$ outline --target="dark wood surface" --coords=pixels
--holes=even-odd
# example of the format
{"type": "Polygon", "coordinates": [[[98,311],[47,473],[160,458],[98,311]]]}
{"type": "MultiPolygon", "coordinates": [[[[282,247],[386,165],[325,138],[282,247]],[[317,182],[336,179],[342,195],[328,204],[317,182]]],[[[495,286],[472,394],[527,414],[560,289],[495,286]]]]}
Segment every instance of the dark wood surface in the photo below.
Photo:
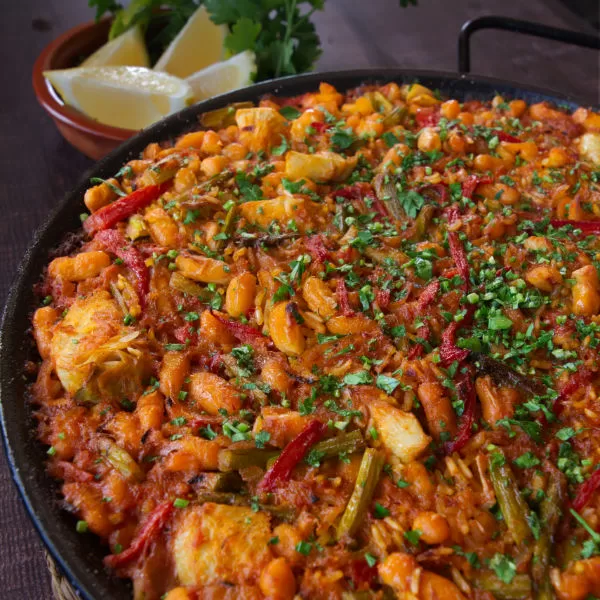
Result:
{"type": "MultiPolygon", "coordinates": [[[[36,227],[43,221],[49,210],[78,179],[91,162],[72,148],[62,139],[49,118],[37,105],[30,84],[30,73],[34,60],[43,47],[64,30],[93,17],[84,0],[20,0],[16,2],[3,2],[3,17],[0,21],[0,44],[2,93],[0,104],[0,302],[4,300],[17,265],[36,227]]],[[[360,67],[400,65],[415,68],[450,70],[456,69],[456,37],[462,22],[475,16],[499,13],[581,31],[593,32],[590,26],[573,15],[556,0],[505,0],[501,3],[490,0],[420,0],[417,8],[399,9],[397,0],[326,0],[326,10],[317,16],[317,25],[323,41],[324,53],[318,65],[319,70],[360,67]]],[[[507,33],[481,32],[473,39],[473,72],[550,88],[579,97],[586,103],[600,103],[598,53],[507,33]]],[[[17,496],[3,455],[0,451],[0,597],[14,600],[51,598],[50,583],[43,555],[43,548],[17,496]]]]}

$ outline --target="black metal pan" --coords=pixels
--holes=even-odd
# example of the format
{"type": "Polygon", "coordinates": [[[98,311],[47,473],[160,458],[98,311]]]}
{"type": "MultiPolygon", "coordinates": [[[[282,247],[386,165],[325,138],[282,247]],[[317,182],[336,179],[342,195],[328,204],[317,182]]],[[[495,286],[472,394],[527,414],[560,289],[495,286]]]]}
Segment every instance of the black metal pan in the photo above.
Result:
{"type": "MultiPolygon", "coordinates": [[[[83,209],[82,199],[91,177],[109,178],[127,161],[138,156],[148,143],[174,138],[197,125],[199,114],[239,101],[257,101],[266,94],[292,96],[315,90],[321,81],[327,81],[342,91],[358,86],[363,83],[410,82],[417,80],[424,85],[439,90],[442,95],[462,100],[489,99],[498,93],[508,99],[518,97],[530,102],[548,101],[574,109],[581,104],[573,98],[496,79],[461,74],[389,68],[305,74],[259,84],[202,102],[168,118],[143,131],[109,155],[84,175],[78,185],[58,205],[37,233],[18,269],[4,311],[0,335],[0,407],[6,452],[14,479],[30,516],[45,544],[72,584],[86,600],[130,600],[131,589],[128,583],[108,575],[101,563],[107,550],[90,534],[78,534],[75,530],[75,518],[67,513],[60,503],[57,484],[45,473],[45,450],[35,439],[33,418],[27,401],[27,381],[23,374],[25,361],[38,358],[30,334],[30,317],[38,301],[33,291],[53,249],[57,247],[69,232],[77,231],[81,225],[79,216],[83,209]]],[[[479,22],[463,28],[461,47],[461,66],[468,71],[468,37],[483,24],[479,22]]],[[[524,29],[521,23],[492,20],[482,26],[524,29]]],[[[574,41],[586,46],[600,48],[598,39],[588,36],[574,41]]],[[[564,34],[552,29],[553,38],[565,39],[564,34]]],[[[532,32],[530,23],[524,30],[541,36],[537,29],[532,32]]]]}

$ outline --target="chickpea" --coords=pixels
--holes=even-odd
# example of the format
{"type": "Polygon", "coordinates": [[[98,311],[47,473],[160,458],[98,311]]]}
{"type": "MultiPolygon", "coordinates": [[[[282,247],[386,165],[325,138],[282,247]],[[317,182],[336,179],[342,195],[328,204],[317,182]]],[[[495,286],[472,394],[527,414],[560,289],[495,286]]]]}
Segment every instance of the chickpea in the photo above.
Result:
{"type": "Polygon", "coordinates": [[[297,319],[298,309],[296,304],[292,302],[280,302],[274,306],[270,313],[268,318],[269,332],[274,343],[281,352],[290,355],[298,355],[303,352],[305,345],[305,339],[302,333],[301,327],[297,319]]]}
{"type": "Polygon", "coordinates": [[[185,587],[178,587],[169,591],[164,598],[164,600],[190,600],[190,597],[185,587]]]}
{"type": "Polygon", "coordinates": [[[36,310],[33,317],[34,335],[40,356],[44,359],[50,358],[51,345],[53,334],[53,327],[58,318],[58,312],[53,308],[49,306],[43,307],[36,310]]]}
{"type": "Polygon", "coordinates": [[[526,102],[520,99],[510,101],[509,106],[510,113],[512,117],[520,117],[523,115],[527,108],[526,102]]]}
{"type": "Polygon", "coordinates": [[[453,152],[457,154],[463,154],[466,149],[466,142],[464,137],[461,133],[452,131],[448,137],[448,145],[453,152]]]}
{"type": "Polygon", "coordinates": [[[233,161],[240,160],[244,159],[247,155],[248,151],[246,147],[239,143],[235,142],[226,146],[223,150],[223,154],[228,158],[233,161]]]}
{"type": "Polygon", "coordinates": [[[472,126],[474,123],[474,117],[472,113],[466,112],[463,112],[459,113],[458,118],[461,122],[463,124],[467,126],[472,126]]]}
{"type": "Polygon", "coordinates": [[[418,514],[413,522],[412,529],[421,531],[421,540],[428,544],[441,544],[449,538],[450,532],[448,522],[444,516],[434,512],[425,511],[418,514]]]}
{"type": "Polygon", "coordinates": [[[80,253],[73,257],[60,257],[53,260],[50,264],[48,270],[50,276],[54,278],[59,277],[68,281],[82,281],[99,275],[104,268],[108,267],[111,263],[110,257],[104,251],[90,251],[80,253]]]}
{"type": "Polygon", "coordinates": [[[175,192],[181,193],[188,189],[192,187],[196,184],[196,178],[194,172],[189,168],[182,168],[177,171],[174,181],[175,192]]]}
{"type": "Polygon", "coordinates": [[[271,561],[263,570],[260,576],[259,583],[259,587],[267,600],[292,600],[296,591],[296,584],[294,575],[290,567],[285,558],[280,557],[271,561]]]}
{"type": "Polygon", "coordinates": [[[208,177],[212,177],[219,174],[227,167],[228,161],[225,156],[220,155],[205,158],[201,163],[201,169],[202,173],[208,177]]]}
{"type": "Polygon", "coordinates": [[[572,309],[575,314],[581,316],[591,316],[597,314],[600,310],[600,284],[595,267],[591,265],[587,265],[577,270],[572,272],[572,276],[575,278],[576,282],[572,290],[572,300],[573,304],[572,309]]]}
{"type": "Polygon", "coordinates": [[[282,364],[278,360],[270,359],[263,365],[261,372],[261,379],[267,383],[271,388],[281,393],[288,393],[292,383],[282,364]]]}
{"type": "Polygon", "coordinates": [[[420,151],[425,152],[436,151],[441,149],[441,142],[440,137],[436,130],[432,127],[424,127],[419,135],[417,144],[420,151]]]}
{"type": "Polygon", "coordinates": [[[247,313],[253,305],[256,293],[256,289],[257,283],[256,278],[251,272],[246,272],[233,278],[229,284],[227,289],[225,301],[225,309],[230,316],[234,317],[238,317],[247,313]]]}
{"type": "Polygon", "coordinates": [[[197,405],[211,415],[215,415],[219,414],[219,410],[224,408],[230,414],[234,413],[240,410],[242,403],[239,393],[235,387],[226,380],[212,373],[203,371],[192,374],[190,378],[189,391],[189,398],[198,404],[197,405]]]}
{"type": "Polygon", "coordinates": [[[180,137],[175,146],[177,148],[201,148],[203,141],[205,133],[204,131],[198,131],[196,132],[189,133],[180,137]]]}
{"type": "Polygon", "coordinates": [[[530,268],[526,274],[525,278],[530,284],[539,289],[548,293],[552,292],[554,288],[562,283],[563,279],[560,273],[555,267],[547,265],[541,265],[530,268]]]}
{"type": "Polygon", "coordinates": [[[204,134],[201,148],[202,152],[209,154],[219,154],[223,145],[223,144],[218,135],[218,134],[211,130],[207,130],[204,134]]]}
{"type": "Polygon", "coordinates": [[[447,101],[442,104],[440,110],[442,117],[447,118],[445,119],[453,120],[457,118],[460,112],[460,105],[458,101],[453,99],[447,101]]]}
{"type": "Polygon", "coordinates": [[[542,165],[545,167],[549,167],[551,168],[564,166],[570,162],[569,156],[564,148],[558,147],[556,148],[552,148],[549,153],[547,158],[542,161],[542,165]]]}
{"type": "MultiPolygon", "coordinates": [[[[117,195],[114,190],[105,183],[102,183],[86,190],[84,197],[84,202],[89,211],[92,213],[107,205],[117,197],[117,195]]],[[[112,180],[117,184],[116,180],[112,180]]]]}

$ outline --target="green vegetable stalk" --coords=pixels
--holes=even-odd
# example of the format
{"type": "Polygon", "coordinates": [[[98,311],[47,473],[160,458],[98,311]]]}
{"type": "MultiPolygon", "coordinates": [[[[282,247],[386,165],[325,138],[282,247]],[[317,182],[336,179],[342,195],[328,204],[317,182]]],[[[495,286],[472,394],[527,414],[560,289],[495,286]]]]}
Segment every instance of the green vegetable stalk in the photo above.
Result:
{"type": "MultiPolygon", "coordinates": [[[[490,476],[494,489],[497,501],[505,521],[507,528],[511,533],[516,544],[522,544],[524,540],[531,536],[531,531],[527,521],[528,507],[520,492],[514,475],[510,467],[505,460],[490,460],[490,476]]],[[[496,452],[504,458],[504,455],[500,451],[496,450],[496,452]]]]}
{"type": "Polygon", "coordinates": [[[347,535],[352,536],[364,520],[370,503],[374,494],[384,462],[384,458],[382,454],[373,448],[367,448],[363,456],[355,485],[355,487],[337,528],[337,537],[339,539],[347,535]]]}

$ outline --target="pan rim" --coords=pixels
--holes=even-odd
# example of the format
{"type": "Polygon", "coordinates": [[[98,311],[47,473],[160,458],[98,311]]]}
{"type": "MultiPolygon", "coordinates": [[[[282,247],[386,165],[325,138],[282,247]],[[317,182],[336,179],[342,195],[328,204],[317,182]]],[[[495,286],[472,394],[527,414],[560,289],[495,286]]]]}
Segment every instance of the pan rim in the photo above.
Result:
{"type": "MultiPolygon", "coordinates": [[[[409,69],[394,67],[374,68],[314,72],[266,81],[205,100],[169,116],[134,136],[87,170],[56,205],[35,232],[13,278],[6,300],[0,325],[0,417],[4,447],[12,478],[28,514],[44,544],[71,584],[85,600],[97,600],[104,581],[115,576],[85,564],[86,558],[82,556],[65,557],[64,539],[50,531],[50,520],[40,509],[43,502],[47,501],[23,474],[26,469],[41,469],[42,465],[23,464],[14,449],[17,435],[10,431],[6,406],[10,402],[22,402],[14,382],[21,375],[13,369],[9,354],[22,343],[15,339],[25,331],[13,329],[12,324],[24,309],[22,299],[32,292],[28,288],[32,274],[40,275],[36,262],[46,259],[48,252],[56,245],[52,243],[52,229],[58,227],[62,217],[79,204],[90,177],[107,174],[113,163],[124,163],[151,141],[162,141],[179,135],[196,124],[198,115],[230,103],[271,94],[293,95],[294,87],[315,88],[321,80],[335,84],[348,79],[356,82],[342,89],[350,89],[364,82],[411,81],[418,79],[436,79],[446,84],[472,85],[475,93],[482,97],[495,89],[513,89],[515,93],[542,97],[555,102],[598,109],[597,105],[591,105],[567,94],[497,78],[444,71],[409,69]]],[[[65,223],[61,226],[63,237],[74,230],[73,224],[65,223]]],[[[31,303],[27,303],[27,315],[32,309],[31,303]]],[[[26,415],[31,413],[30,408],[26,408],[26,415]]]]}

